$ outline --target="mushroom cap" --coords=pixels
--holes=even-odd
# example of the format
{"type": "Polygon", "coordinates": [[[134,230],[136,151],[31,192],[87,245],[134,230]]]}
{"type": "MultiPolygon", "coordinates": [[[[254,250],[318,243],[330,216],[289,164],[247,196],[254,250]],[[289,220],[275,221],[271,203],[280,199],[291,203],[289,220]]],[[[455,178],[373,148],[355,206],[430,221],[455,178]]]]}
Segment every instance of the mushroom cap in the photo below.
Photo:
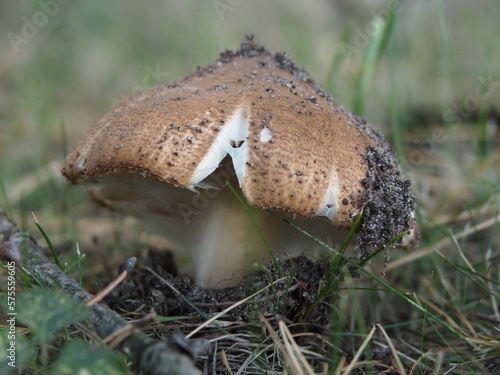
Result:
{"type": "Polygon", "coordinates": [[[284,53],[271,53],[248,37],[238,50],[224,52],[214,64],[203,68],[184,78],[131,97],[103,116],[76,145],[63,164],[61,173],[73,183],[96,181],[106,176],[134,173],[152,177],[176,187],[197,191],[211,186],[210,176],[226,157],[230,157],[243,195],[252,206],[285,212],[300,218],[322,217],[342,229],[350,228],[361,209],[369,209],[371,217],[364,214],[361,234],[367,247],[371,248],[413,228],[415,199],[409,189],[409,182],[404,180],[392,148],[384,142],[383,137],[364,120],[344,109],[301,68],[296,66],[284,53]]]}

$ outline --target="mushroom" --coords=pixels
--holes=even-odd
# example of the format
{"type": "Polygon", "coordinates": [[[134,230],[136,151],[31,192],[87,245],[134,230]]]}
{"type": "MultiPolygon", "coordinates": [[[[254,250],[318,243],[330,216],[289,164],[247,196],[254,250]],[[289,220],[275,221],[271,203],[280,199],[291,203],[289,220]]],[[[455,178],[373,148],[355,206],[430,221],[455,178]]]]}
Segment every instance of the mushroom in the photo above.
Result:
{"type": "Polygon", "coordinates": [[[339,245],[359,213],[363,212],[355,246],[358,257],[363,258],[399,235],[408,232],[402,242],[410,243],[414,237],[414,213],[415,202],[392,149],[367,122],[345,110],[302,69],[294,64],[286,54],[269,52],[248,36],[238,50],[224,51],[214,64],[198,70],[185,78],[133,96],[102,117],[75,146],[62,165],[62,174],[73,183],[82,183],[90,187],[90,196],[103,205],[135,216],[149,230],[167,237],[182,271],[203,287],[226,287],[236,285],[254,262],[264,262],[270,259],[269,251],[249,216],[257,223],[273,252],[280,257],[303,254],[318,257],[327,251],[306,236],[268,212],[276,212],[332,246],[339,245]],[[226,184],[231,184],[246,201],[250,208],[248,213],[226,184]]]}

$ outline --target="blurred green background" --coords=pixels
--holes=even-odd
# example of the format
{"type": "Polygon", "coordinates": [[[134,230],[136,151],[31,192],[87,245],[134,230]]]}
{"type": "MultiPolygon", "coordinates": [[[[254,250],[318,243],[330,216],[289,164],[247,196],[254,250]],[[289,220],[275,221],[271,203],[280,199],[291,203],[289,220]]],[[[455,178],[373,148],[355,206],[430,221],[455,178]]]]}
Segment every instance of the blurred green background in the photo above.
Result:
{"type": "MultiPolygon", "coordinates": [[[[0,205],[44,245],[30,212],[34,212],[54,245],[71,238],[73,251],[77,240],[85,256],[83,273],[90,290],[97,280],[108,279],[128,255],[144,253],[143,238],[152,242],[137,224],[90,203],[84,188],[71,186],[60,176],[59,165],[73,143],[101,116],[121,100],[137,92],[184,77],[198,67],[213,63],[221,51],[238,48],[245,35],[251,34],[270,51],[285,52],[348,109],[356,109],[397,147],[418,200],[418,220],[422,236],[419,250],[391,252],[391,267],[402,259],[387,278],[427,298],[436,289],[442,294],[435,298],[472,318],[489,314],[488,320],[479,320],[476,329],[498,336],[491,323],[498,320],[497,283],[488,283],[497,276],[500,240],[498,230],[500,159],[500,0],[403,0],[395,8],[393,0],[187,0],[153,1],[0,0],[0,205]],[[370,55],[370,41],[374,39],[377,22],[390,20],[395,15],[395,23],[382,53],[370,55]],[[461,275],[467,267],[451,264],[467,256],[486,277],[476,284],[477,273],[461,275]],[[483,281],[492,289],[485,295],[483,281]],[[433,250],[448,254],[444,259],[433,250]]],[[[383,321],[397,327],[420,320],[420,312],[387,295],[351,289],[355,308],[340,304],[346,321],[339,319],[338,328],[358,332],[351,324],[363,325],[362,313],[367,315],[366,322],[383,321]]],[[[475,363],[476,350],[455,340],[442,339],[443,329],[428,323],[426,314],[420,326],[414,325],[413,347],[457,348],[466,363],[475,363]]],[[[75,254],[72,250],[68,262],[74,264],[75,254]]]]}
{"type": "MultiPolygon", "coordinates": [[[[1,202],[17,209],[21,201],[26,212],[44,208],[55,213],[63,212],[62,199],[64,182],[57,172],[57,165],[82,133],[117,102],[138,91],[183,77],[200,66],[212,63],[222,50],[238,48],[245,34],[251,34],[270,51],[287,52],[296,63],[302,66],[346,108],[352,110],[367,48],[377,17],[387,20],[391,12],[398,14],[390,48],[392,61],[385,52],[376,65],[364,92],[363,116],[392,139],[390,123],[396,120],[401,124],[403,140],[407,140],[411,131],[418,131],[431,121],[441,124],[457,110],[463,109],[466,99],[472,95],[470,111],[459,115],[459,122],[466,122],[480,108],[474,101],[475,90],[490,93],[481,100],[480,107],[500,108],[500,3],[495,0],[450,0],[402,1],[397,8],[391,8],[392,1],[263,0],[157,1],[95,1],[42,0],[38,1],[0,1],[0,171],[3,190],[1,202]],[[487,82],[488,89],[482,86],[481,80],[487,82]],[[391,105],[397,113],[390,113],[391,105]]],[[[70,199],[83,199],[84,193],[72,191],[70,199]]]]}

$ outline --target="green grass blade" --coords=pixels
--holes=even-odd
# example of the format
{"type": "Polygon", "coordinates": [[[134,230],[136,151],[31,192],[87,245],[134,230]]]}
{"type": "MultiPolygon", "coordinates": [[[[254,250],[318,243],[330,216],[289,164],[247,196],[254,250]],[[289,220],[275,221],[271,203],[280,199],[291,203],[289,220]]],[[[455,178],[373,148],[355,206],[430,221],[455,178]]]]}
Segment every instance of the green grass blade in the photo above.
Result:
{"type": "MultiPolygon", "coordinates": [[[[327,75],[326,87],[330,94],[335,97],[335,93],[338,87],[338,83],[340,80],[341,75],[340,73],[344,62],[346,57],[345,51],[341,48],[339,48],[336,53],[332,62],[331,66],[327,75]]],[[[349,24],[345,26],[341,34],[339,42],[339,46],[346,45],[351,36],[353,27],[352,21],[349,24]]]]}
{"type": "Polygon", "coordinates": [[[59,261],[57,253],[49,237],[43,228],[40,224],[34,213],[32,213],[32,215],[34,219],[35,224],[40,232],[44,238],[51,253],[54,259],[55,264],[60,268],[62,269],[59,261]]]}
{"type": "Polygon", "coordinates": [[[231,184],[228,181],[226,184],[232,193],[236,198],[245,211],[255,227],[259,235],[262,239],[276,267],[279,272],[281,277],[285,277],[282,269],[275,254],[264,235],[260,227],[253,216],[248,206],[241,197],[231,184]]]}
{"type": "Polygon", "coordinates": [[[0,170],[0,199],[3,201],[2,206],[6,213],[9,217],[12,217],[12,211],[10,203],[8,197],[4,182],[3,176],[0,170]]]}
{"type": "Polygon", "coordinates": [[[390,120],[392,135],[392,143],[394,147],[400,163],[405,170],[407,168],[403,144],[403,132],[401,128],[400,115],[400,108],[398,88],[398,80],[396,76],[398,55],[397,52],[397,45],[395,35],[391,34],[389,41],[388,50],[389,72],[390,100],[389,107],[391,122],[390,120]]]}
{"type": "Polygon", "coordinates": [[[359,79],[353,102],[353,112],[361,116],[363,116],[366,93],[368,85],[372,78],[376,66],[381,56],[384,49],[387,44],[388,38],[392,31],[394,15],[392,12],[387,21],[379,17],[373,21],[376,26],[367,48],[362,65],[359,79]]]}
{"type": "MultiPolygon", "coordinates": [[[[438,68],[440,77],[452,77],[451,71],[452,63],[452,55],[449,30],[446,23],[445,14],[445,5],[443,0],[439,0],[434,3],[436,10],[434,13],[436,17],[435,23],[436,23],[438,31],[436,34],[440,38],[439,45],[438,68]]],[[[445,108],[448,106],[447,99],[452,91],[449,79],[439,80],[439,95],[442,107],[445,108]]]]}

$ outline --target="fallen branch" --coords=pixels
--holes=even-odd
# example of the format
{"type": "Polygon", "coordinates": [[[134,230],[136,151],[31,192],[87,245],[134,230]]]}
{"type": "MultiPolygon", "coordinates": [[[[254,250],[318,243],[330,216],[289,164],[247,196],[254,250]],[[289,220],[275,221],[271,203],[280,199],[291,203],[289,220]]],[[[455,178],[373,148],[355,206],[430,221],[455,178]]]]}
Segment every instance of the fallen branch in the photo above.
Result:
{"type": "MultiPolygon", "coordinates": [[[[9,219],[0,206],[0,258],[9,261],[14,261],[18,268],[23,267],[29,271],[39,282],[48,287],[56,286],[79,303],[85,303],[94,297],[81,287],[75,280],[71,278],[45,256],[43,248],[37,245],[36,241],[28,235],[21,233],[17,227],[9,219]]],[[[135,328],[118,346],[143,373],[152,375],[159,374],[200,374],[190,357],[182,352],[173,344],[157,340],[146,335],[135,328]]],[[[98,303],[91,307],[89,321],[99,335],[104,338],[131,325],[106,305],[98,303]]]]}

